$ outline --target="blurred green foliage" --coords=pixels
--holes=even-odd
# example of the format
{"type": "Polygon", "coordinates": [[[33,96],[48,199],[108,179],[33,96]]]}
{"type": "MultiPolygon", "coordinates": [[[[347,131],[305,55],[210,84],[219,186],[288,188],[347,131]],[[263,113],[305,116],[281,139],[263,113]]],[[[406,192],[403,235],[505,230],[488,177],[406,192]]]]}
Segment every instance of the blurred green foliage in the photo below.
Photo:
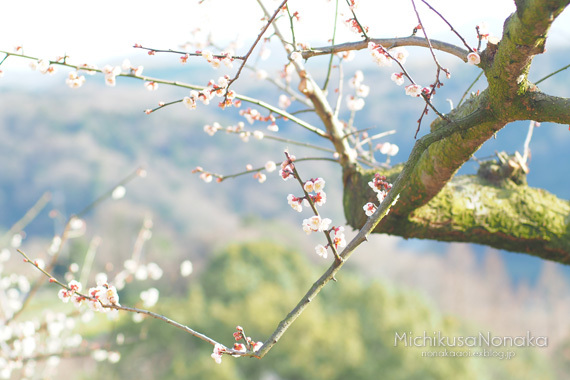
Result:
{"type": "MultiPolygon", "coordinates": [[[[518,349],[516,357],[510,360],[500,360],[496,358],[422,358],[422,351],[438,351],[443,348],[395,346],[395,333],[411,332],[416,336],[437,331],[449,337],[472,335],[458,319],[442,315],[417,294],[404,291],[377,282],[365,283],[348,270],[338,275],[338,282],[330,283],[264,359],[223,357],[222,363],[218,365],[209,357],[213,349],[209,345],[167,324],[154,320],[147,320],[141,324],[123,321],[127,339],[139,336],[138,342],[121,347],[122,359],[118,364],[101,366],[90,378],[125,379],[141,378],[148,379],[329,379],[553,379],[546,358],[536,349],[518,349]]],[[[191,283],[186,299],[162,299],[156,311],[202,332],[228,346],[232,345],[236,325],[243,326],[247,335],[256,341],[266,339],[318,276],[316,269],[302,254],[268,242],[255,242],[230,246],[213,257],[198,279],[191,283]]]]}

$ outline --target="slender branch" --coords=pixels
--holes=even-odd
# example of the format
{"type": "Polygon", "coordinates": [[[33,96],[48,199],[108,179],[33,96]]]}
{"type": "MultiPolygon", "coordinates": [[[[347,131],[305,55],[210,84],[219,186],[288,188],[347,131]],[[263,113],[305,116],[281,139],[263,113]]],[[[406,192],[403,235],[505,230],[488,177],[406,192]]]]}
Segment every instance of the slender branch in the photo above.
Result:
{"type": "Polygon", "coordinates": [[[368,220],[358,233],[347,245],[342,251],[339,256],[342,260],[335,260],[329,268],[312,286],[298,303],[279,324],[274,332],[266,341],[262,347],[258,352],[258,357],[263,358],[279,340],[287,330],[303,312],[304,310],[320,292],[326,284],[335,278],[335,274],[340,270],[354,252],[358,246],[367,240],[367,237],[377,224],[386,216],[389,211],[391,206],[397,201],[397,196],[404,185],[401,180],[399,187],[394,191],[395,185],[373,215],[368,220]]]}
{"type": "Polygon", "coordinates": [[[365,41],[369,41],[370,39],[367,34],[365,29],[361,24],[356,16],[356,15],[352,6],[351,5],[350,0],[346,0],[347,5],[348,5],[353,16],[354,21],[356,22],[365,41]]]}
{"type": "Polygon", "coordinates": [[[475,79],[469,86],[465,91],[460,100],[456,107],[458,107],[462,104],[465,98],[471,89],[475,84],[481,77],[483,75],[484,71],[481,71],[475,79]]]}
{"type": "Polygon", "coordinates": [[[535,82],[535,84],[538,84],[543,81],[565,70],[569,68],[570,66],[570,64],[567,65],[549,74],[535,82]]]}
{"type": "Polygon", "coordinates": [[[117,187],[125,185],[141,175],[141,171],[145,170],[141,166],[134,171],[118,183],[113,187],[93,201],[78,213],[74,215],[76,218],[80,218],[91,210],[96,207],[102,202],[111,196],[113,192],[117,187]]]}
{"type": "MultiPolygon", "coordinates": [[[[319,213],[313,200],[306,190],[305,191],[304,182],[301,178],[296,168],[287,151],[285,151],[285,156],[286,154],[288,164],[289,164],[293,171],[294,176],[297,180],[301,187],[304,193],[304,197],[308,202],[315,216],[320,217],[319,213]]],[[[339,255],[333,242],[330,235],[330,231],[326,230],[322,232],[326,235],[327,242],[332,251],[336,261],[342,261],[342,259],[339,255]]]]}
{"type": "MultiPolygon", "coordinates": [[[[145,47],[136,43],[132,48],[136,48],[148,51],[150,53],[170,53],[182,55],[201,57],[202,56],[201,52],[195,52],[195,53],[184,51],[178,51],[171,49],[157,49],[145,47]]],[[[248,59],[244,56],[231,56],[220,54],[212,54],[212,57],[221,59],[228,58],[239,60],[245,60],[248,59]]]]}
{"type": "Polygon", "coordinates": [[[462,42],[469,52],[472,52],[473,50],[468,44],[466,41],[456,30],[443,15],[430,5],[427,1],[423,0],[420,0],[427,6],[445,22],[450,28],[453,33],[457,35],[457,36],[462,42]]]}
{"type": "Polygon", "coordinates": [[[288,0],[283,0],[282,2],[273,14],[269,19],[264,27],[244,57],[243,61],[235,75],[231,80],[230,79],[226,88],[226,95],[230,86],[239,78],[240,74],[244,67],[248,59],[257,45],[263,35],[275,19],[277,15],[285,5],[288,0]]]}
{"type": "MultiPolygon", "coordinates": [[[[332,54],[347,51],[367,49],[369,41],[384,46],[394,47],[405,46],[429,47],[428,43],[424,38],[413,36],[408,37],[392,38],[372,38],[368,41],[349,42],[331,46],[310,48],[301,52],[303,58],[306,59],[316,56],[332,54]]],[[[432,47],[436,50],[442,51],[457,57],[467,63],[467,55],[469,51],[452,44],[446,42],[435,40],[431,40],[432,47]]]]}
{"type": "MultiPolygon", "coordinates": [[[[105,308],[125,311],[147,315],[153,318],[161,320],[174,326],[196,337],[213,345],[219,344],[219,343],[205,335],[194,330],[187,326],[183,325],[164,316],[147,310],[135,308],[133,307],[123,306],[119,304],[104,304],[99,300],[86,294],[79,292],[74,293],[85,299],[98,302],[105,308]]],[[[24,257],[24,261],[32,265],[45,275],[50,281],[50,282],[58,285],[62,288],[71,291],[69,287],[58,280],[50,273],[46,270],[40,267],[37,262],[31,260],[25,252],[19,249],[17,251],[24,257]]],[[[229,350],[229,352],[233,352],[233,350],[229,350]]]]}
{"type": "MultiPolygon", "coordinates": [[[[217,173],[206,171],[205,170],[197,171],[195,172],[205,173],[209,174],[214,177],[218,179],[219,183],[227,179],[234,178],[249,174],[254,174],[266,170],[265,167],[258,167],[231,174],[225,175],[217,173]]],[[[333,158],[323,157],[307,157],[303,158],[295,159],[295,162],[310,161],[328,161],[338,163],[338,160],[333,158]]],[[[282,163],[277,163],[278,165],[282,163]]]]}
{"type": "MultiPolygon", "coordinates": [[[[335,0],[335,12],[334,21],[333,32],[331,40],[331,46],[334,46],[336,38],[338,15],[339,0],[335,0]]],[[[327,91],[328,86],[332,71],[332,65],[334,56],[331,54],[329,58],[329,59],[326,78],[323,87],[323,91],[327,91]]]]}
{"type": "Polygon", "coordinates": [[[23,230],[30,222],[36,218],[39,213],[43,210],[51,198],[51,194],[49,192],[45,192],[36,202],[25,214],[22,218],[12,225],[8,231],[4,235],[2,241],[9,239],[16,233],[23,230]]]}

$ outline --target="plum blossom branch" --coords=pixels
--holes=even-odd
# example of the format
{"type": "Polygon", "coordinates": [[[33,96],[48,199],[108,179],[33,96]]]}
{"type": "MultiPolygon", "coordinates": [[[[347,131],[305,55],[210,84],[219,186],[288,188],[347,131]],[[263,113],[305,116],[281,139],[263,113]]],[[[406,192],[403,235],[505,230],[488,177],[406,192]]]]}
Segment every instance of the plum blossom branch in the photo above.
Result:
{"type": "MultiPolygon", "coordinates": [[[[285,111],[266,102],[243,95],[236,94],[235,98],[249,103],[257,105],[281,116],[322,137],[328,138],[327,133],[319,128],[314,126],[307,122],[285,111]]],[[[147,82],[151,82],[200,91],[206,90],[207,86],[194,85],[178,81],[173,81],[139,75],[135,73],[118,73],[116,77],[126,77],[147,82]]],[[[86,65],[75,65],[64,62],[60,60],[49,61],[49,65],[57,65],[72,68],[79,71],[84,71],[98,73],[105,73],[102,69],[86,65]]],[[[35,61],[39,61],[39,58],[10,52],[0,51],[0,53],[35,61]]],[[[159,105],[155,110],[160,109],[167,105],[179,103],[183,100],[179,100],[159,105]]],[[[150,113],[148,109],[144,112],[150,113]]]]}
{"type": "MultiPolygon", "coordinates": [[[[45,270],[49,272],[55,267],[58,258],[63,248],[71,233],[81,231],[85,228],[85,224],[80,217],[99,204],[108,197],[112,197],[114,190],[125,185],[137,177],[143,177],[147,174],[143,169],[138,168],[115,186],[91,203],[78,213],[69,217],[65,224],[61,235],[55,237],[50,250],[51,258],[45,270]]],[[[6,323],[8,323],[18,317],[26,308],[29,303],[43,284],[41,277],[32,287],[26,295],[21,306],[6,323]]]]}
{"type": "MultiPolygon", "coordinates": [[[[194,52],[194,53],[186,51],[179,51],[171,49],[156,49],[143,46],[139,44],[136,44],[132,47],[148,51],[150,56],[156,53],[169,53],[176,54],[188,57],[188,56],[201,57],[203,56],[201,51],[194,52]]],[[[221,54],[212,54],[212,58],[223,59],[228,58],[238,60],[244,60],[247,58],[244,56],[231,55],[221,54]]]]}
{"type": "MultiPolygon", "coordinates": [[[[408,36],[410,37],[388,38],[370,38],[369,41],[362,41],[345,43],[323,47],[315,47],[310,49],[304,50],[300,52],[304,59],[308,59],[315,56],[334,54],[341,52],[346,52],[356,50],[362,50],[368,48],[368,43],[373,42],[379,45],[392,47],[408,46],[429,47],[428,42],[423,38],[415,36],[408,36]]],[[[467,63],[467,55],[469,51],[452,44],[446,42],[435,40],[431,40],[432,47],[436,50],[442,51],[457,57],[467,63]]]]}
{"type": "MultiPolygon", "coordinates": [[[[321,218],[315,204],[313,197],[309,194],[314,186],[308,187],[306,182],[301,179],[296,167],[293,163],[294,159],[287,151],[285,151],[286,161],[283,162],[281,166],[284,167],[288,167],[292,172],[293,177],[297,180],[303,190],[304,195],[304,199],[308,202],[313,212],[319,223],[325,222],[321,218]]],[[[332,251],[336,261],[342,261],[342,259],[337,252],[336,245],[333,241],[331,237],[330,231],[328,228],[324,228],[322,232],[326,235],[327,242],[332,251]]],[[[318,226],[319,231],[322,226],[318,226]]]]}
{"type": "Polygon", "coordinates": [[[111,297],[108,304],[98,297],[89,294],[85,294],[80,291],[81,287],[76,281],[73,281],[67,286],[50,273],[39,265],[37,261],[31,260],[25,252],[19,249],[17,251],[24,257],[24,261],[32,265],[47,277],[50,283],[53,283],[61,287],[66,297],[71,297],[75,295],[79,298],[78,302],[85,300],[100,304],[102,308],[118,310],[147,315],[153,318],[161,320],[174,326],[188,333],[213,345],[219,344],[218,342],[188,327],[159,314],[143,309],[119,305],[118,298],[114,303],[111,297]]]}
{"type": "MultiPolygon", "coordinates": [[[[248,166],[244,171],[226,175],[213,172],[206,171],[201,167],[196,167],[192,172],[201,174],[201,178],[206,182],[210,182],[211,178],[216,178],[216,182],[221,182],[225,180],[249,174],[253,174],[260,182],[264,182],[265,178],[264,177],[256,176],[255,175],[263,171],[269,172],[273,172],[277,165],[281,165],[283,162],[276,163],[272,161],[268,161],[263,167],[252,167],[248,166]]],[[[338,163],[337,159],[326,157],[306,157],[302,158],[296,159],[297,162],[308,161],[327,161],[331,162],[338,163]]],[[[320,148],[324,150],[327,148],[320,148]]]]}

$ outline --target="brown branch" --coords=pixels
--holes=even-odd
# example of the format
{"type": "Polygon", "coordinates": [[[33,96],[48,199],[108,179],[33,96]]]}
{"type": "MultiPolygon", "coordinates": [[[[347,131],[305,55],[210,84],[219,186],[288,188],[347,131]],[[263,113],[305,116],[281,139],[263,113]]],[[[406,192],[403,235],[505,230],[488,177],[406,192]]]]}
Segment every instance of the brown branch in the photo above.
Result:
{"type": "Polygon", "coordinates": [[[251,46],[249,50],[243,58],[243,61],[235,75],[232,79],[228,81],[228,84],[226,88],[226,95],[228,90],[232,83],[233,83],[239,78],[240,74],[244,67],[247,61],[251,54],[263,35],[269,27],[274,21],[277,15],[285,5],[288,0],[283,0],[282,2],[269,19],[264,27],[254,42],[251,46]]]}
{"type": "MultiPolygon", "coordinates": [[[[358,41],[323,47],[317,47],[301,51],[302,57],[306,59],[316,56],[332,54],[347,51],[367,49],[368,47],[368,41],[363,41],[358,41]]],[[[369,41],[384,46],[391,48],[402,46],[408,46],[429,47],[428,43],[424,38],[413,36],[408,37],[396,38],[371,38],[369,41]]],[[[467,55],[469,51],[449,43],[436,40],[431,40],[431,42],[433,49],[448,53],[459,58],[465,62],[467,62],[467,55]]]]}

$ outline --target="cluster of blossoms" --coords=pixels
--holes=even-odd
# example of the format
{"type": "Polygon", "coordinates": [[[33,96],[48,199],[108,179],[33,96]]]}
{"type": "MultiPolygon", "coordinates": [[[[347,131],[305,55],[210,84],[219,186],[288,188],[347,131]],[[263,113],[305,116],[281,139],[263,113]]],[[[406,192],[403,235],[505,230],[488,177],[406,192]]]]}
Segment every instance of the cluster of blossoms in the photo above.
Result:
{"type": "MultiPolygon", "coordinates": [[[[210,65],[215,68],[219,68],[223,62],[226,67],[231,68],[233,67],[233,61],[232,52],[222,52],[221,54],[215,55],[209,50],[202,51],[196,51],[197,54],[201,54],[202,57],[207,60],[210,65]]],[[[183,64],[187,60],[182,60],[183,64]]]]}
{"type": "MultiPolygon", "coordinates": [[[[346,239],[344,233],[344,226],[332,227],[329,231],[335,249],[343,248],[347,245],[346,239]]],[[[315,252],[320,256],[326,259],[328,255],[327,246],[322,246],[324,245],[320,244],[315,247],[315,252]]]]}
{"type": "Polygon", "coordinates": [[[384,154],[388,156],[394,156],[399,152],[399,148],[398,145],[387,142],[385,143],[380,143],[376,145],[375,149],[380,151],[381,154],[384,154]]]}
{"type": "Polygon", "coordinates": [[[274,115],[270,114],[267,116],[262,116],[258,110],[250,108],[244,110],[240,110],[239,114],[247,120],[249,124],[253,124],[256,121],[267,122],[271,122],[267,127],[268,130],[274,132],[278,132],[279,129],[276,123],[276,119],[274,115]]]}
{"type": "MultiPolygon", "coordinates": [[[[327,248],[331,246],[335,248],[346,247],[346,240],[344,234],[344,227],[340,226],[336,227],[334,226],[330,227],[332,222],[330,218],[321,218],[315,210],[316,215],[309,218],[304,219],[302,223],[302,228],[305,233],[310,234],[313,232],[324,232],[329,240],[329,244],[325,245],[320,244],[315,247],[315,252],[323,258],[327,258],[327,248]]],[[[288,204],[296,211],[301,212],[303,207],[310,207],[312,202],[312,206],[321,206],[325,204],[326,200],[326,194],[323,190],[325,185],[325,180],[321,178],[307,180],[303,184],[303,188],[305,195],[298,197],[291,193],[287,197],[288,204]]],[[[295,178],[295,168],[294,163],[295,157],[287,153],[287,159],[281,165],[280,175],[283,180],[287,180],[290,178],[295,178]]]]}
{"type": "Polygon", "coordinates": [[[367,97],[370,91],[369,86],[363,84],[364,77],[362,71],[359,70],[355,72],[355,74],[349,81],[349,86],[355,89],[355,95],[351,95],[347,96],[347,106],[349,110],[353,112],[361,110],[364,107],[365,103],[363,98],[367,97]]]}
{"type": "MultiPolygon", "coordinates": [[[[254,342],[251,337],[246,337],[244,330],[241,326],[237,326],[236,330],[233,334],[236,343],[234,343],[232,356],[238,357],[249,352],[254,353],[259,351],[263,345],[263,342],[260,341],[254,342]],[[241,339],[245,343],[238,343],[241,339]]],[[[217,364],[220,364],[222,359],[222,355],[230,353],[230,351],[224,346],[218,343],[217,342],[214,346],[213,352],[211,356],[217,364]]]]}
{"type": "MultiPolygon", "coordinates": [[[[192,170],[192,173],[200,173],[199,177],[205,182],[208,183],[212,182],[213,178],[213,177],[212,173],[206,172],[202,167],[198,166],[196,168],[192,170]]],[[[220,177],[219,179],[218,177],[218,181],[221,181],[220,177]]]]}
{"type": "MultiPolygon", "coordinates": [[[[349,18],[344,21],[345,25],[353,32],[358,34],[362,34],[363,30],[361,26],[358,21],[354,18],[349,18]]],[[[364,26],[364,32],[368,33],[369,28],[366,26],[364,26]]]]}
{"type": "Polygon", "coordinates": [[[251,135],[257,140],[262,140],[264,137],[264,133],[258,130],[252,131],[245,131],[244,128],[245,126],[243,122],[239,122],[235,125],[230,126],[223,128],[219,123],[215,122],[211,125],[205,125],[203,129],[209,136],[213,136],[217,131],[225,129],[226,133],[238,134],[240,138],[243,142],[248,142],[251,135]]]}
{"type": "MultiPolygon", "coordinates": [[[[381,175],[377,173],[372,180],[368,184],[376,194],[378,200],[381,204],[385,198],[392,187],[392,185],[386,181],[386,176],[381,175]]],[[[377,206],[371,202],[369,202],[363,206],[363,208],[367,216],[371,216],[376,210],[377,206]]]]}
{"type": "Polygon", "coordinates": [[[369,41],[368,48],[371,52],[372,57],[374,61],[378,66],[382,67],[386,66],[390,66],[392,61],[387,52],[383,47],[383,46],[369,41]]]}
{"type": "Polygon", "coordinates": [[[239,100],[233,101],[235,98],[235,92],[231,90],[226,90],[229,83],[229,75],[224,75],[226,76],[219,77],[217,82],[210,80],[205,88],[201,91],[191,90],[190,95],[183,98],[182,103],[190,110],[196,109],[197,101],[200,101],[207,106],[214,97],[224,97],[224,100],[219,103],[220,108],[224,108],[230,106],[234,106],[238,107],[242,104],[239,100]]]}
{"type": "Polygon", "coordinates": [[[76,307],[80,307],[84,300],[92,311],[107,312],[114,309],[107,308],[104,306],[111,305],[115,305],[120,306],[118,293],[116,288],[105,282],[99,282],[97,286],[89,289],[86,297],[80,293],[82,288],[80,283],[74,280],[69,282],[67,288],[60,289],[58,296],[65,304],[71,300],[76,307]]]}
{"type": "Polygon", "coordinates": [[[66,85],[70,87],[71,88],[78,88],[82,86],[85,82],[85,76],[81,75],[80,74],[79,76],[77,72],[70,72],[67,79],[66,80],[66,85]]]}
{"type": "Polygon", "coordinates": [[[312,232],[323,232],[329,229],[329,227],[332,221],[328,218],[322,218],[317,215],[311,217],[307,219],[304,219],[302,223],[302,230],[308,234],[312,232]]]}
{"type": "Polygon", "coordinates": [[[323,190],[325,183],[324,179],[319,178],[306,181],[304,185],[304,190],[308,195],[301,197],[295,197],[292,193],[287,196],[288,204],[296,211],[301,212],[302,210],[302,206],[309,207],[309,202],[307,196],[312,200],[315,205],[322,206],[326,201],[326,194],[323,190]],[[309,194],[314,193],[316,194],[309,194]]]}
{"type": "Polygon", "coordinates": [[[32,61],[30,64],[30,68],[35,71],[38,71],[43,74],[54,74],[56,70],[55,69],[55,68],[48,59],[40,59],[36,61],[32,61]]]}

